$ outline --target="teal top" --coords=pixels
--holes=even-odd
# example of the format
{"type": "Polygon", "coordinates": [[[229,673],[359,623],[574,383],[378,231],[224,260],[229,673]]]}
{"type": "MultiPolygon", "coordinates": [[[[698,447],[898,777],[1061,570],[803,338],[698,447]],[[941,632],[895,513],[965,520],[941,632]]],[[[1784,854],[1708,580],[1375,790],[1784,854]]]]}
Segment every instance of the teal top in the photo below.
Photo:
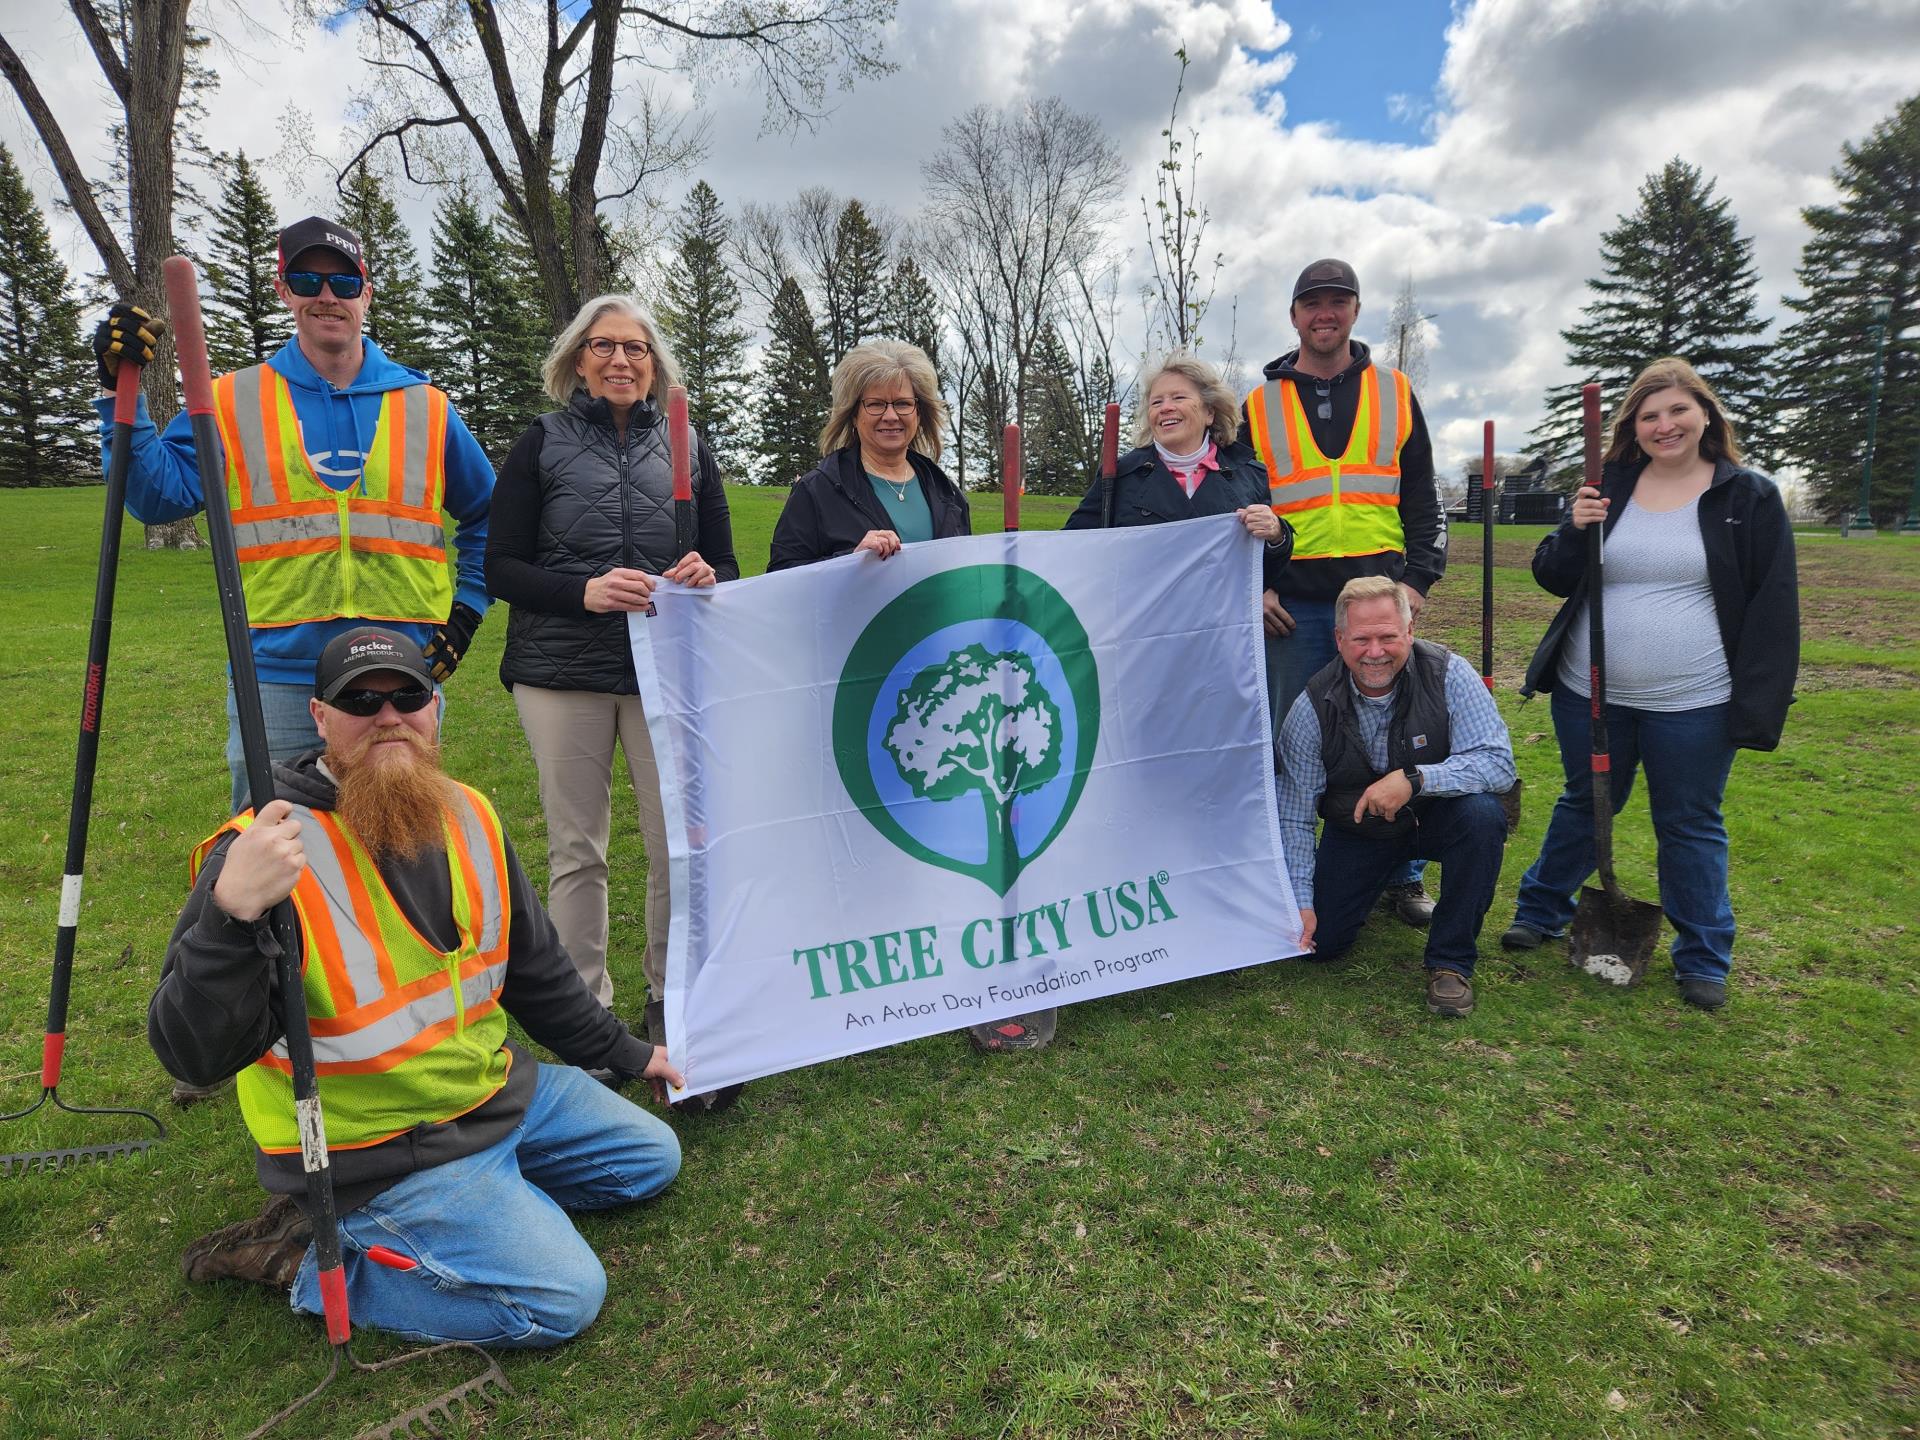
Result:
{"type": "Polygon", "coordinates": [[[918,476],[904,483],[904,499],[902,495],[903,482],[894,482],[868,471],[869,481],[891,523],[891,527],[905,544],[933,539],[933,523],[930,509],[918,476]]]}

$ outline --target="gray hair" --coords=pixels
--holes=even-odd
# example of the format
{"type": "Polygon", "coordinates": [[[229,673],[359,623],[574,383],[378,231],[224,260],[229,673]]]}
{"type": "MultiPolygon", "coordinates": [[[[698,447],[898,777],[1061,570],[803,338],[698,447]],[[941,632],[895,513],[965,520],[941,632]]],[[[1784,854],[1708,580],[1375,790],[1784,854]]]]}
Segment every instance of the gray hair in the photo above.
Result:
{"type": "Polygon", "coordinates": [[[639,325],[652,348],[653,381],[648,397],[663,409],[669,387],[680,383],[677,364],[650,311],[635,295],[605,294],[588,301],[555,340],[542,365],[541,373],[544,391],[557,405],[566,406],[574,393],[584,385],[575,365],[591,329],[604,315],[618,313],[639,325]]]}
{"type": "Polygon", "coordinates": [[[1401,583],[1383,576],[1355,577],[1344,584],[1334,603],[1333,628],[1338,633],[1345,633],[1348,608],[1353,604],[1382,599],[1394,600],[1402,627],[1410,626],[1413,618],[1411,604],[1401,583]]]}
{"type": "Polygon", "coordinates": [[[918,427],[909,447],[937,461],[942,449],[941,433],[949,420],[933,364],[922,349],[904,341],[880,339],[863,342],[848,352],[833,372],[829,415],[819,438],[822,456],[854,443],[858,436],[853,418],[866,392],[874,386],[904,378],[913,392],[918,410],[918,427]]]}
{"type": "Polygon", "coordinates": [[[1142,379],[1139,402],[1129,440],[1137,448],[1151,441],[1151,424],[1148,401],[1153,385],[1166,374],[1179,375],[1192,383],[1212,415],[1207,434],[1221,447],[1231,444],[1238,434],[1240,409],[1239,401],[1212,365],[1186,351],[1173,351],[1162,360],[1142,379]]]}

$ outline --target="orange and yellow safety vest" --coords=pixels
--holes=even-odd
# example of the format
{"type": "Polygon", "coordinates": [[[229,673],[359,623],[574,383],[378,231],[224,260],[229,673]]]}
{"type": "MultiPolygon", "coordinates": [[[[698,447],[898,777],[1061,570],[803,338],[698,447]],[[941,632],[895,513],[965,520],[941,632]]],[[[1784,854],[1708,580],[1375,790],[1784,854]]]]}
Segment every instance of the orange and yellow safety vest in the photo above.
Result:
{"type": "Polygon", "coordinates": [[[449,410],[445,393],[425,383],[386,392],[360,481],[342,491],[323,484],[311,465],[287,381],[268,365],[257,365],[220,377],[214,384],[214,410],[227,458],[228,497],[251,625],[277,627],[345,617],[410,622],[438,622],[449,613],[453,592],[443,522],[445,440],[449,410]]]}
{"type": "MultiPolygon", "coordinates": [[[[505,1085],[511,1062],[499,999],[506,973],[511,918],[505,845],[498,817],[481,793],[459,785],[444,828],[457,949],[438,951],[414,928],[381,878],[372,856],[334,813],[295,806],[308,862],[291,895],[302,933],[304,985],[329,1149],[350,1149],[376,1145],[420,1124],[447,1121],[476,1108],[505,1085]]],[[[270,1154],[300,1150],[288,1053],[282,1039],[237,1077],[240,1108],[256,1143],[270,1154]]],[[[251,824],[251,810],[234,817],[194,850],[193,872],[222,835],[251,824]]]]}
{"type": "Polygon", "coordinates": [[[1322,455],[1316,443],[1296,384],[1289,378],[1269,381],[1246,396],[1249,440],[1267,471],[1271,507],[1294,527],[1293,561],[1370,555],[1406,549],[1399,513],[1400,453],[1412,430],[1411,386],[1404,373],[1371,363],[1354,380],[1360,386],[1357,413],[1345,452],[1335,459],[1322,455]]]}

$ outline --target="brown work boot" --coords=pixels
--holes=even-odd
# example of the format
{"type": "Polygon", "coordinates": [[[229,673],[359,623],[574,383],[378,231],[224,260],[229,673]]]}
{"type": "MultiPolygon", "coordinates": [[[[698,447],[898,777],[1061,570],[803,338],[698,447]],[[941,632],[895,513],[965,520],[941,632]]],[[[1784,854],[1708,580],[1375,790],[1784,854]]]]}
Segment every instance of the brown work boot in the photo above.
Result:
{"type": "Polygon", "coordinates": [[[1423,881],[1417,880],[1388,886],[1383,894],[1382,903],[1390,905],[1402,923],[1414,928],[1425,928],[1431,923],[1435,905],[1424,889],[1423,881]]]}
{"type": "Polygon", "coordinates": [[[312,1227],[290,1196],[272,1196],[260,1214],[248,1220],[232,1224],[192,1242],[182,1254],[182,1270],[188,1280],[199,1284],[223,1277],[248,1281],[280,1290],[290,1290],[313,1235],[312,1227]]]}
{"type": "Polygon", "coordinates": [[[171,1089],[170,1099],[175,1106],[184,1109],[204,1101],[216,1098],[235,1086],[235,1078],[230,1076],[207,1086],[197,1086],[184,1081],[176,1080],[171,1089]]]}
{"type": "Polygon", "coordinates": [[[1435,1015],[1458,1018],[1470,1015],[1474,1007],[1474,997],[1472,987],[1467,979],[1455,971],[1435,968],[1427,971],[1426,1002],[1428,1010],[1435,1015]]]}

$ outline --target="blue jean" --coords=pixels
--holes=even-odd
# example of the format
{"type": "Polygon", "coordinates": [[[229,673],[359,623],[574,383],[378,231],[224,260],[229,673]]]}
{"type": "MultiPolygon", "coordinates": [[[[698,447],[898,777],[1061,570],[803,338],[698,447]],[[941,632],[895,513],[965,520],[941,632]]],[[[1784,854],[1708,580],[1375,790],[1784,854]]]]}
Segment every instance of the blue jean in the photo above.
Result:
{"type": "Polygon", "coordinates": [[[1349,948],[1387,885],[1397,881],[1409,861],[1439,861],[1444,878],[1427,937],[1424,960],[1427,969],[1448,969],[1470,978],[1477,960],[1477,940],[1498,881],[1508,829],[1498,797],[1484,794],[1433,797],[1421,815],[1418,826],[1404,839],[1378,839],[1355,835],[1323,822],[1315,860],[1316,959],[1331,960],[1349,948]]]}
{"type": "MultiPolygon", "coordinates": [[[[1312,676],[1338,657],[1333,625],[1334,601],[1284,597],[1281,603],[1295,622],[1295,630],[1284,638],[1267,637],[1268,681],[1276,744],[1285,716],[1312,676]]],[[[1425,862],[1411,859],[1387,882],[1394,886],[1421,882],[1425,862]]]]}
{"type": "MultiPolygon", "coordinates": [[[[1607,705],[1612,809],[1617,813],[1629,797],[1637,767],[1644,765],[1656,846],[1660,901],[1677,934],[1670,950],[1676,976],[1723,981],[1729,972],[1735,929],[1728,884],[1728,838],[1720,810],[1735,751],[1727,732],[1727,704],[1677,712],[1649,711],[1607,705]]],[[[1548,935],[1562,934],[1574,915],[1579,888],[1597,869],[1592,819],[1590,700],[1559,688],[1551,692],[1551,712],[1566,777],[1565,788],[1555,804],[1541,851],[1519,886],[1516,921],[1548,935]]]]}
{"type": "MultiPolygon", "coordinates": [[[[351,1320],[423,1342],[458,1340],[510,1348],[555,1346],[581,1333],[597,1316],[607,1289],[604,1268],[565,1212],[607,1208],[643,1200],[663,1190],[680,1170],[680,1144],[669,1126],[576,1068],[542,1064],[528,1110],[515,1131],[488,1149],[412,1175],[340,1218],[343,1263],[351,1320]],[[379,1244],[417,1261],[412,1270],[393,1269],[366,1258],[366,1249],[379,1244]]],[[[300,1313],[323,1314],[314,1249],[309,1247],[293,1286],[292,1308],[300,1313]]]]}

